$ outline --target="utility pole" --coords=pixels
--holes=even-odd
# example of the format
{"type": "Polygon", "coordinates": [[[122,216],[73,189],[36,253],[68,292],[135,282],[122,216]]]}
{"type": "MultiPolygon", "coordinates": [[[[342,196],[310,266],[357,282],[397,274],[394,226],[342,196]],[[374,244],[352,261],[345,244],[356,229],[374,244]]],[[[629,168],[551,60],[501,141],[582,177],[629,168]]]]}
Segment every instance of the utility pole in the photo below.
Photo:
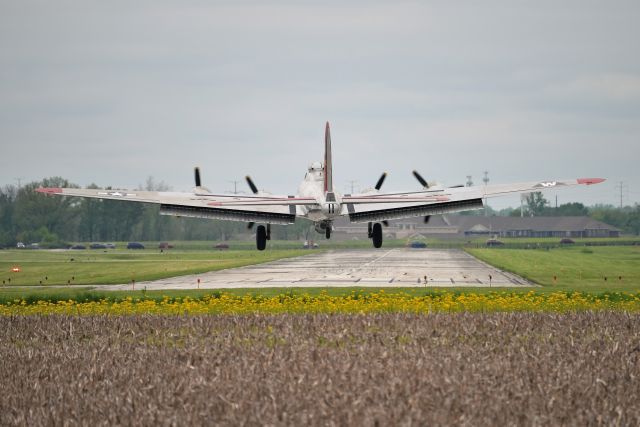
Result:
{"type": "Polygon", "coordinates": [[[520,211],[521,217],[524,217],[524,204],[525,194],[521,194],[520,197],[520,211]]]}
{"type": "MultiPolygon", "coordinates": [[[[488,173],[490,173],[487,171],[482,172],[484,173],[483,181],[485,186],[486,187],[489,181],[488,173]]],[[[487,215],[487,199],[485,196],[484,203],[484,211],[486,217],[487,215]]]]}
{"type": "Polygon", "coordinates": [[[238,183],[242,182],[241,181],[235,180],[230,180],[232,181],[228,181],[228,182],[233,184],[234,185],[234,189],[233,194],[238,194],[237,187],[238,183]]]}
{"type": "Polygon", "coordinates": [[[471,175],[467,175],[469,176],[466,176],[467,180],[466,182],[466,186],[469,187],[473,186],[472,176],[471,175]]]}
{"type": "Polygon", "coordinates": [[[350,184],[351,192],[350,194],[354,194],[355,184],[359,181],[355,180],[348,180],[350,181],[346,181],[350,184]]]}
{"type": "Polygon", "coordinates": [[[22,177],[17,177],[16,179],[15,177],[15,181],[17,181],[18,189],[19,190],[21,189],[21,185],[22,177]]]}
{"type": "Polygon", "coordinates": [[[620,208],[623,208],[623,192],[625,187],[625,183],[622,181],[620,181],[616,184],[616,188],[619,189],[620,195],[619,193],[620,199],[620,208]]]}

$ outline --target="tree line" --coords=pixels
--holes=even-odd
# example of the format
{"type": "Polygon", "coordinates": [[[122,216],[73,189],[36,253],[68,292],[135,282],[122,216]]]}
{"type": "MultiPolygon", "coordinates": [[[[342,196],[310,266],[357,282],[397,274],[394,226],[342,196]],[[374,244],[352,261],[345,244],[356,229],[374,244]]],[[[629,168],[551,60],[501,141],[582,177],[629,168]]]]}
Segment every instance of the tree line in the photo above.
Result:
{"type": "MultiPolygon", "coordinates": [[[[52,177],[18,187],[10,184],[0,189],[0,245],[4,247],[15,247],[17,242],[32,243],[37,242],[43,247],[61,247],[71,242],[157,241],[188,240],[199,240],[222,241],[232,239],[247,233],[247,224],[231,221],[173,217],[159,214],[159,206],[154,204],[133,203],[122,201],[76,198],[45,195],[34,191],[40,187],[56,187],[81,188],[61,177],[52,177]]],[[[304,239],[309,233],[309,222],[305,220],[297,220],[295,224],[290,226],[272,226],[272,236],[277,239],[304,239]]],[[[166,191],[170,188],[162,182],[157,182],[151,177],[137,190],[166,191]]],[[[101,188],[92,184],[86,188],[101,188]]]]}
{"type": "Polygon", "coordinates": [[[466,215],[512,216],[587,216],[610,225],[617,227],[627,234],[640,235],[640,205],[636,203],[632,206],[617,207],[610,205],[599,204],[588,207],[581,203],[575,202],[563,204],[553,208],[550,203],[544,196],[542,192],[534,192],[527,194],[524,198],[524,202],[522,208],[506,208],[497,211],[488,206],[483,210],[465,212],[466,215]]]}
{"type": "MultiPolygon", "coordinates": [[[[184,240],[198,240],[221,241],[247,236],[247,224],[240,222],[176,217],[160,215],[158,205],[109,200],[50,196],[35,192],[38,187],[80,187],[60,177],[53,177],[19,187],[8,185],[0,189],[0,247],[15,247],[17,242],[32,243],[37,242],[43,247],[61,247],[70,242],[161,241],[184,240]]],[[[640,235],[640,204],[619,208],[608,205],[599,205],[587,207],[580,203],[570,203],[561,205],[556,208],[551,207],[541,193],[533,193],[527,196],[523,214],[530,216],[588,216],[619,228],[629,234],[640,235]]],[[[299,218],[294,225],[272,227],[272,234],[275,239],[298,240],[316,237],[310,222],[299,218]]],[[[485,215],[521,216],[521,209],[508,208],[497,212],[488,206],[486,211],[470,211],[466,214],[485,215]]],[[[160,191],[169,191],[168,185],[150,178],[137,190],[160,191]]],[[[86,188],[99,188],[94,184],[86,188]]]]}

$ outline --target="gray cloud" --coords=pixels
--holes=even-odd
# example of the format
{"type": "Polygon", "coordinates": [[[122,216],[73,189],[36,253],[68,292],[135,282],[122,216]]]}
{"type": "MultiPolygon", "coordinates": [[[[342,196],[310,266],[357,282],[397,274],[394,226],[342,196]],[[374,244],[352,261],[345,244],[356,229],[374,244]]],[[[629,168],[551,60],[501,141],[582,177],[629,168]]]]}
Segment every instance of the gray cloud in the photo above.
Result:
{"type": "MultiPolygon", "coordinates": [[[[252,173],[260,186],[275,192],[294,192],[308,162],[321,157],[324,120],[332,122],[336,180],[342,187],[352,178],[369,187],[383,170],[389,171],[388,189],[416,188],[410,172],[415,167],[431,178],[455,185],[471,174],[478,183],[485,168],[494,182],[585,176],[606,176],[610,182],[587,190],[558,193],[561,201],[616,202],[614,183],[623,179],[630,186],[629,201],[640,202],[640,173],[635,166],[640,150],[640,64],[636,44],[640,36],[636,21],[640,7],[633,1],[506,2],[363,2],[349,3],[282,2],[266,5],[262,2],[145,1],[85,2],[4,1],[0,3],[0,132],[1,153],[0,184],[60,174],[78,183],[134,187],[151,175],[179,189],[191,188],[191,168],[198,163],[209,186],[219,191],[232,188],[228,182],[252,173]]],[[[516,204],[512,198],[495,204],[516,204]]]]}

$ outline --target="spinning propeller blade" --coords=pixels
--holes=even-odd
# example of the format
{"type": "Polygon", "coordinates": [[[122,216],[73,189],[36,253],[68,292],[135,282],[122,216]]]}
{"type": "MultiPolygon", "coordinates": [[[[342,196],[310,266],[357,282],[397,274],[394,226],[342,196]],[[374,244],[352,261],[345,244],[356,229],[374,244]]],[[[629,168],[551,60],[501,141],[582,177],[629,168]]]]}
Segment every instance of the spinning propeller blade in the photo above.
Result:
{"type": "Polygon", "coordinates": [[[245,178],[247,183],[254,194],[256,194],[258,193],[258,189],[251,178],[251,177],[247,175],[245,178]]]}
{"type": "Polygon", "coordinates": [[[380,190],[386,178],[387,174],[385,171],[380,177],[377,182],[375,186],[376,191],[377,190],[380,190]]]}
{"type": "Polygon", "coordinates": [[[428,189],[429,187],[429,186],[426,180],[415,170],[412,172],[414,176],[420,183],[423,187],[428,189]]]}
{"type": "Polygon", "coordinates": [[[201,186],[201,182],[200,171],[199,167],[195,167],[194,169],[195,181],[195,185],[196,187],[200,187],[201,186]]]}

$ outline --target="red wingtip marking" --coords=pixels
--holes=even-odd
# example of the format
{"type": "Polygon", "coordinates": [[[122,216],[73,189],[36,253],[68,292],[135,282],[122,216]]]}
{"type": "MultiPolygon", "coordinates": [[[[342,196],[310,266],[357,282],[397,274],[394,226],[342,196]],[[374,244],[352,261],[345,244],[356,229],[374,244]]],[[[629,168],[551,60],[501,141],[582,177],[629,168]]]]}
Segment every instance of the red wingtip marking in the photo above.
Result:
{"type": "Polygon", "coordinates": [[[577,180],[578,184],[580,184],[591,185],[601,183],[605,181],[605,179],[601,178],[580,178],[577,180]]]}
{"type": "Polygon", "coordinates": [[[56,194],[61,193],[63,192],[62,188],[39,188],[34,191],[36,191],[41,193],[50,194],[56,194]]]}
{"type": "Polygon", "coordinates": [[[224,204],[221,202],[215,201],[217,202],[211,202],[207,204],[210,206],[221,206],[224,204]]]}

